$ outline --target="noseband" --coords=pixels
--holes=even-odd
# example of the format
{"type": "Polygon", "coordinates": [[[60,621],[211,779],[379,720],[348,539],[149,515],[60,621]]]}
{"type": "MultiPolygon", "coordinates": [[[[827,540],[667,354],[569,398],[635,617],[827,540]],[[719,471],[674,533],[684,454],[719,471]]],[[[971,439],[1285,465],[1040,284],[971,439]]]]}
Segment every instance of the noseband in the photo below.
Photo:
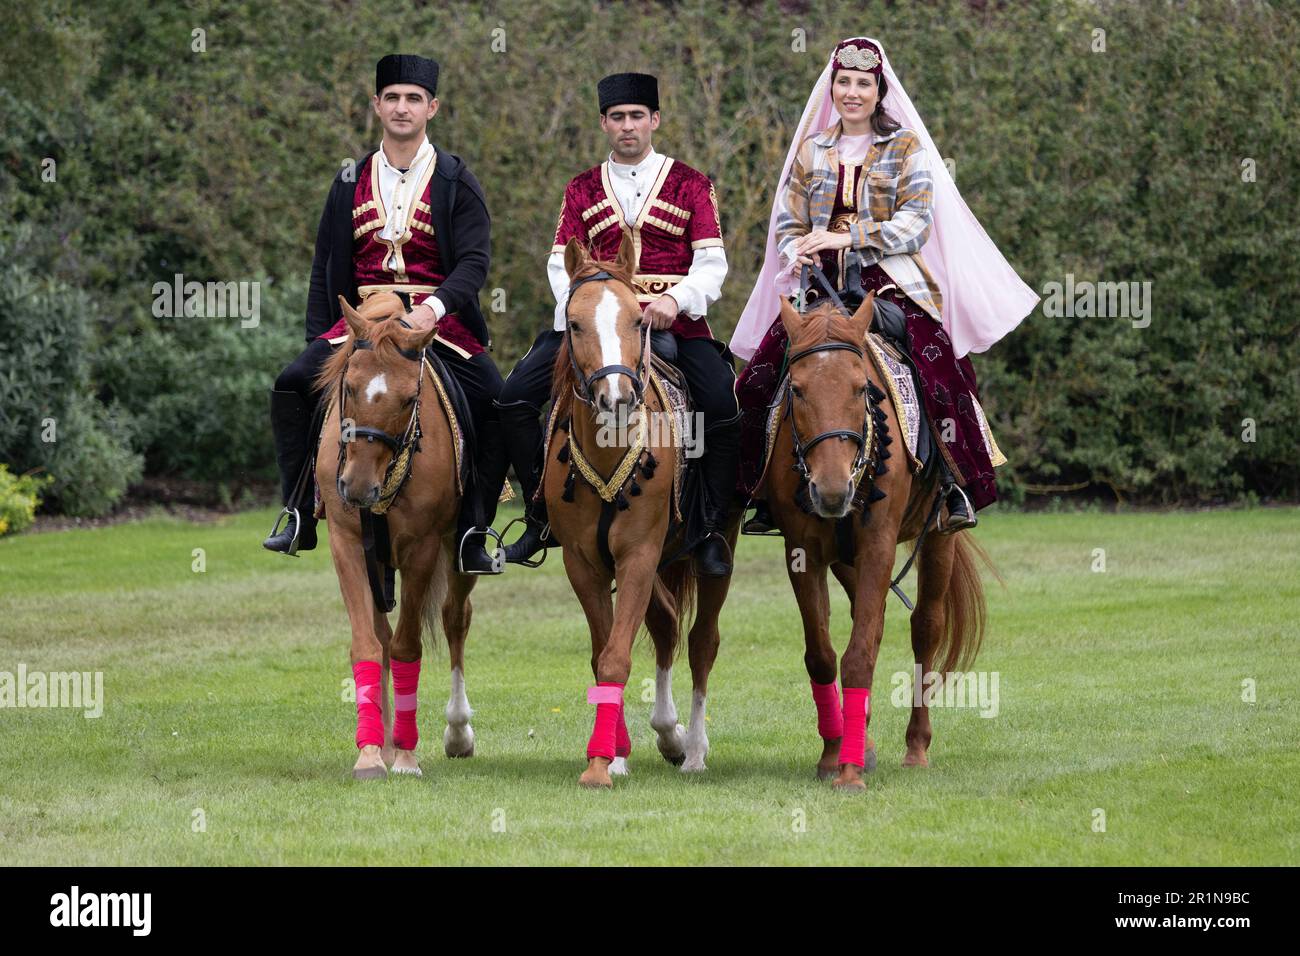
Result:
{"type": "Polygon", "coordinates": [[[621,364],[607,365],[586,376],[577,364],[572,345],[571,327],[568,311],[574,292],[586,283],[597,281],[622,281],[608,271],[603,270],[571,282],[565,306],[565,342],[575,380],[574,392],[584,404],[592,405],[591,388],[597,380],[609,374],[620,374],[629,378],[638,403],[643,402],[646,351],[649,339],[650,323],[645,323],[645,334],[641,340],[637,368],[633,369],[621,364]]]}

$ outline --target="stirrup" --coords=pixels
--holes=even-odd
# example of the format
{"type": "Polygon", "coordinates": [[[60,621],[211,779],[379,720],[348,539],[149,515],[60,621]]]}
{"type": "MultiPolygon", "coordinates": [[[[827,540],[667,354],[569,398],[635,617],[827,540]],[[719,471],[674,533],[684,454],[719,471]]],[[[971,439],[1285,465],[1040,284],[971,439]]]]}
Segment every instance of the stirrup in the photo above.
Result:
{"type": "Polygon", "coordinates": [[[472,527],[465,532],[460,541],[457,550],[457,564],[458,572],[465,575],[495,575],[503,573],[505,564],[505,556],[500,535],[489,526],[482,529],[472,527]],[[492,570],[486,571],[470,571],[465,569],[463,561],[463,551],[465,543],[469,536],[478,533],[494,538],[497,544],[496,550],[491,553],[492,561],[492,570]]]}
{"type": "MultiPolygon", "coordinates": [[[[539,539],[542,543],[542,550],[540,559],[530,558],[514,562],[510,562],[523,567],[532,568],[540,567],[545,561],[549,547],[546,543],[550,538],[550,526],[548,521],[543,527],[539,535],[539,539]]],[[[504,548],[503,539],[510,529],[515,523],[524,522],[527,529],[527,515],[510,520],[500,534],[498,540],[504,548]]],[[[501,557],[504,562],[504,549],[501,557]]]]}
{"type": "Polygon", "coordinates": [[[285,556],[298,557],[298,543],[302,525],[298,509],[290,506],[285,506],[281,513],[277,517],[269,537],[273,537],[281,532],[281,522],[288,517],[294,518],[294,535],[287,550],[276,552],[285,556]]]}
{"type": "Polygon", "coordinates": [[[952,524],[950,520],[937,527],[938,533],[945,535],[953,534],[960,531],[976,527],[978,523],[973,506],[961,486],[955,483],[942,491],[943,499],[945,506],[949,495],[955,490],[965,502],[967,510],[967,519],[957,524],[952,524]]]}
{"type": "MultiPolygon", "coordinates": [[[[773,527],[767,531],[751,531],[745,530],[747,525],[754,519],[742,520],[740,532],[742,535],[767,537],[768,536],[783,537],[783,532],[777,527],[773,527]]],[[[753,503],[751,499],[742,510],[742,519],[744,518],[744,512],[749,510],[753,503]]]]}

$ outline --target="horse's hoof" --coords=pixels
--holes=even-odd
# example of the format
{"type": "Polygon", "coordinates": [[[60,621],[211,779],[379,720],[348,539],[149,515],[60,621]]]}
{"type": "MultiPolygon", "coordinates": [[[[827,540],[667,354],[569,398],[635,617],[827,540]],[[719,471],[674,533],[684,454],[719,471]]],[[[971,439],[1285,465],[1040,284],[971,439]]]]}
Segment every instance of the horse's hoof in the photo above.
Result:
{"type": "Polygon", "coordinates": [[[666,743],[663,737],[657,737],[656,744],[658,749],[664,759],[674,766],[680,767],[686,759],[684,745],[685,729],[678,723],[671,733],[666,743]]]}
{"type": "Polygon", "coordinates": [[[454,731],[449,724],[444,733],[444,751],[447,757],[453,759],[474,757],[475,747],[475,737],[472,727],[467,724],[461,731],[454,731]]]}
{"type": "Polygon", "coordinates": [[[874,747],[866,753],[864,773],[870,773],[875,771],[877,766],[877,754],[874,747]]]}
{"type": "Polygon", "coordinates": [[[835,789],[846,792],[862,792],[866,790],[866,783],[861,778],[861,769],[851,764],[845,764],[840,770],[832,785],[835,789]]]}
{"type": "Polygon", "coordinates": [[[353,779],[359,780],[382,779],[386,779],[388,775],[387,769],[382,766],[371,766],[354,768],[352,772],[353,779]]]}
{"type": "Polygon", "coordinates": [[[816,778],[820,781],[825,781],[833,779],[837,774],[837,768],[824,768],[819,766],[816,772],[816,778]]]}
{"type": "Polygon", "coordinates": [[[686,758],[681,762],[680,771],[687,774],[704,772],[707,768],[702,756],[697,758],[686,758]]]}
{"type": "Polygon", "coordinates": [[[610,789],[613,785],[609,772],[609,768],[612,761],[605,758],[596,757],[590,759],[588,767],[579,778],[580,786],[591,789],[610,789]]]}
{"type": "Polygon", "coordinates": [[[392,764],[389,771],[396,775],[406,775],[418,777],[423,775],[417,759],[413,751],[401,750],[396,750],[392,764]]]}
{"type": "Polygon", "coordinates": [[[902,762],[902,767],[915,767],[924,768],[928,767],[928,757],[923,753],[917,754],[910,752],[907,753],[902,762]]]}

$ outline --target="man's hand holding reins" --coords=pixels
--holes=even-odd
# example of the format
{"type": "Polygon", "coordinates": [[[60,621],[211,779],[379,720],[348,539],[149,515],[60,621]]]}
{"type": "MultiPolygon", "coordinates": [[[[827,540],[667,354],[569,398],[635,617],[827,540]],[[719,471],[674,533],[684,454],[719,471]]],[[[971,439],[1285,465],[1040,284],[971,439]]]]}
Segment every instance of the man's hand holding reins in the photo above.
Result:
{"type": "Polygon", "coordinates": [[[654,330],[665,330],[671,327],[675,321],[680,311],[680,307],[670,294],[666,293],[652,303],[648,305],[643,314],[654,330]]]}

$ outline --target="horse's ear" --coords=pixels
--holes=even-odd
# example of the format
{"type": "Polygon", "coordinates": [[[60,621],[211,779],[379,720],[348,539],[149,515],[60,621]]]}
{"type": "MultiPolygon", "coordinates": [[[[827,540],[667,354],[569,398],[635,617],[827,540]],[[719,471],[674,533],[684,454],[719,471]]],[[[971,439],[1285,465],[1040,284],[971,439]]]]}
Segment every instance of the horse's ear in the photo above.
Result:
{"type": "Polygon", "coordinates": [[[858,344],[863,344],[870,329],[873,317],[873,307],[876,294],[874,290],[867,294],[863,301],[851,319],[851,323],[856,333],[858,344]]]}
{"type": "Polygon", "coordinates": [[[421,353],[432,341],[436,335],[439,325],[435,323],[432,327],[425,329],[402,329],[394,331],[394,338],[401,348],[421,353]]]}
{"type": "Polygon", "coordinates": [[[634,276],[636,272],[636,250],[630,231],[624,228],[615,262],[620,271],[629,276],[634,276]]]}
{"type": "Polygon", "coordinates": [[[366,322],[347,301],[343,296],[338,296],[345,321],[355,341],[365,339],[367,326],[366,322]]]}
{"type": "Polygon", "coordinates": [[[566,272],[571,282],[583,267],[590,263],[590,259],[584,247],[578,243],[577,238],[570,238],[565,248],[564,261],[566,272]]]}
{"type": "Polygon", "coordinates": [[[792,341],[796,338],[797,333],[802,329],[805,320],[785,296],[779,297],[780,307],[779,313],[787,334],[788,339],[792,341]]]}

